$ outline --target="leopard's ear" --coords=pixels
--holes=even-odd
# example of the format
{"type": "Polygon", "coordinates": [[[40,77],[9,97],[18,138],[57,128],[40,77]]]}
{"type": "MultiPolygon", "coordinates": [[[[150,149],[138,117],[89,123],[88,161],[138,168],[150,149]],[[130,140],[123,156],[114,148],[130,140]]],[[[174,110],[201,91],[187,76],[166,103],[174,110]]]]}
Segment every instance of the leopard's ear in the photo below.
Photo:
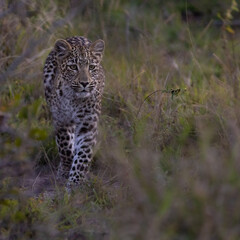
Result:
{"type": "Polygon", "coordinates": [[[60,39],[58,40],[57,40],[55,44],[54,49],[57,53],[57,56],[60,58],[67,56],[69,51],[71,50],[71,46],[66,40],[60,39]]]}
{"type": "Polygon", "coordinates": [[[105,44],[103,40],[99,39],[100,40],[97,40],[90,45],[90,50],[93,54],[101,59],[103,55],[105,44]]]}

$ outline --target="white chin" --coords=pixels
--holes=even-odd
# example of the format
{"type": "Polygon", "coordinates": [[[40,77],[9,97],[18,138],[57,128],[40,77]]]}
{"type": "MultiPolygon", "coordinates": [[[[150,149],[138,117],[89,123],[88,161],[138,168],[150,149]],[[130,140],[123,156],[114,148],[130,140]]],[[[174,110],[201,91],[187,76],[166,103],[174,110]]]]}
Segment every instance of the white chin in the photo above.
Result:
{"type": "Polygon", "coordinates": [[[90,96],[92,94],[89,92],[77,92],[76,94],[77,98],[86,98],[90,96]]]}

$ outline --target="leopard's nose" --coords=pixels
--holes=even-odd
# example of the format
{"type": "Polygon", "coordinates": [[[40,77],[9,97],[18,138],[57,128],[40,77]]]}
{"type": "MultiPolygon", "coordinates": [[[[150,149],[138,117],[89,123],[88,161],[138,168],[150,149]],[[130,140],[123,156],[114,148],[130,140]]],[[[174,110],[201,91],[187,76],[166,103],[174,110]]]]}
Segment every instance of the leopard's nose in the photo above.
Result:
{"type": "Polygon", "coordinates": [[[80,84],[85,88],[88,84],[88,82],[81,82],[80,84]]]}

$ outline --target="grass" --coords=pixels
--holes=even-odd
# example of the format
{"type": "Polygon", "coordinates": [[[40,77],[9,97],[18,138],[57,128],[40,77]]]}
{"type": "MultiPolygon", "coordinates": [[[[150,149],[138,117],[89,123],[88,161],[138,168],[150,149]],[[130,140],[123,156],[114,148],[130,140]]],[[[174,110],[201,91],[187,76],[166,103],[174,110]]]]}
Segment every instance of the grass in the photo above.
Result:
{"type": "Polygon", "coordinates": [[[233,2],[223,1],[219,4],[190,1],[189,12],[184,10],[187,4],[171,1],[160,6],[158,1],[146,2],[136,1],[68,1],[6,1],[1,2],[0,26],[1,32],[0,69],[0,133],[0,239],[150,239],[190,239],[240,239],[240,227],[240,190],[240,151],[239,60],[240,46],[238,42],[239,30],[231,28],[231,22],[238,18],[233,2]],[[70,196],[56,184],[53,172],[59,162],[50,115],[43,96],[42,75],[43,64],[56,39],[68,37],[74,35],[84,35],[93,40],[101,38],[107,43],[103,64],[106,71],[106,83],[100,125],[100,136],[93,163],[91,185],[76,189],[70,196]],[[225,24],[221,28],[214,24],[219,11],[225,24]]]}

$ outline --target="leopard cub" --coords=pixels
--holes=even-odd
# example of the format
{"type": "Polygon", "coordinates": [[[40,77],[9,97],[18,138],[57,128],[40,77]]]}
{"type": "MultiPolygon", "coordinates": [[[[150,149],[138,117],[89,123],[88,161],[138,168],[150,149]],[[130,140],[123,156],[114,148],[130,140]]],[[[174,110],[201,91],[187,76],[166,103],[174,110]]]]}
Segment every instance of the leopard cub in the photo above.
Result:
{"type": "Polygon", "coordinates": [[[93,148],[96,143],[97,129],[98,122],[101,109],[101,98],[103,93],[105,77],[103,68],[101,62],[104,50],[104,41],[99,39],[93,43],[85,37],[78,36],[69,38],[57,40],[53,49],[47,57],[44,67],[44,85],[46,101],[51,111],[56,134],[56,140],[60,157],[60,162],[58,170],[58,179],[68,179],[68,184],[77,184],[86,181],[93,153],[93,148]]]}

